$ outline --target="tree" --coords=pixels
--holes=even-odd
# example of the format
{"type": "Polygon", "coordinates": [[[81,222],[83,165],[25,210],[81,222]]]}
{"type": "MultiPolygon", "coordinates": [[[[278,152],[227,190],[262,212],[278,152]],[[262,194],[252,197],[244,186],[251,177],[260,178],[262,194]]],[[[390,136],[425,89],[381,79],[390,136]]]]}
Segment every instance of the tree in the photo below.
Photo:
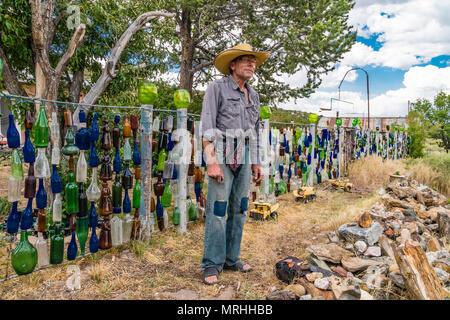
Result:
{"type": "Polygon", "coordinates": [[[409,156],[413,158],[420,158],[424,156],[424,152],[425,142],[427,135],[425,126],[423,125],[424,121],[424,116],[422,112],[415,110],[411,110],[408,115],[408,133],[411,138],[411,143],[409,151],[409,156]]]}
{"type": "Polygon", "coordinates": [[[448,95],[441,91],[436,96],[433,103],[432,103],[426,99],[418,99],[413,105],[412,111],[415,111],[422,120],[421,126],[422,125],[430,137],[439,140],[438,145],[445,149],[447,153],[450,149],[450,94],[448,95]]]}

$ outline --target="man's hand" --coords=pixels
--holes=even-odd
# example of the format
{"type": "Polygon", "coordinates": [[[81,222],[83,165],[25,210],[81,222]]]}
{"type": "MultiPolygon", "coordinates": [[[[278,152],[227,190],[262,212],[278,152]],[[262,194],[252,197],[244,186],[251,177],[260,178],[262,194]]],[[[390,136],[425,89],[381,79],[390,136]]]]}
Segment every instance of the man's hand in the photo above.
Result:
{"type": "Polygon", "coordinates": [[[252,165],[252,170],[254,174],[253,182],[257,183],[261,181],[263,177],[262,172],[262,166],[260,165],[252,165]]]}
{"type": "Polygon", "coordinates": [[[219,164],[215,162],[216,163],[212,163],[207,166],[207,172],[208,176],[214,179],[218,182],[223,182],[224,178],[224,176],[221,168],[219,164]]]}

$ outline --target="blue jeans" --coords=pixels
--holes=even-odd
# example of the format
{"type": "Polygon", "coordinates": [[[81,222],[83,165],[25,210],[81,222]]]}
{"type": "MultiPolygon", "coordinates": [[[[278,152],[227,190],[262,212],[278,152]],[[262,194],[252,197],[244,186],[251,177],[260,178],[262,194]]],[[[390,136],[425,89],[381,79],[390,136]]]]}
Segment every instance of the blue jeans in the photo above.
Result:
{"type": "Polygon", "coordinates": [[[235,174],[227,164],[219,164],[224,174],[224,179],[221,183],[209,177],[207,198],[206,205],[206,215],[204,245],[204,253],[201,265],[202,269],[212,266],[216,267],[219,272],[223,269],[223,265],[231,266],[235,264],[239,261],[240,249],[244,224],[247,217],[248,203],[248,193],[250,185],[251,171],[248,146],[245,146],[245,163],[241,164],[240,171],[235,174]]]}

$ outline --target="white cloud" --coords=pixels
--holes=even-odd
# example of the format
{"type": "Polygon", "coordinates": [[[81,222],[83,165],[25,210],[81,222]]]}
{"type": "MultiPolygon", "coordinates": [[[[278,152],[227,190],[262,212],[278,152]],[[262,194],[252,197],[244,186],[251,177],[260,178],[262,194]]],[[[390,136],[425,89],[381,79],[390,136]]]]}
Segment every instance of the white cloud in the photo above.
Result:
{"type": "MultiPolygon", "coordinates": [[[[423,67],[412,67],[409,71],[405,73],[403,83],[405,87],[395,90],[390,90],[383,94],[376,96],[371,96],[369,101],[370,105],[370,112],[371,116],[404,116],[407,114],[408,100],[412,102],[420,98],[425,98],[431,101],[441,89],[450,95],[450,67],[441,68],[430,65],[423,67]]],[[[338,91],[333,92],[317,91],[308,99],[298,99],[297,102],[290,101],[281,105],[282,108],[311,112],[318,112],[320,108],[330,108],[330,98],[338,98],[338,91]]],[[[360,116],[367,116],[367,98],[365,93],[354,92],[350,91],[341,91],[341,99],[346,101],[353,102],[353,105],[343,103],[333,102],[333,111],[325,111],[320,114],[331,116],[339,109],[341,115],[355,112],[360,114],[360,116]]]]}

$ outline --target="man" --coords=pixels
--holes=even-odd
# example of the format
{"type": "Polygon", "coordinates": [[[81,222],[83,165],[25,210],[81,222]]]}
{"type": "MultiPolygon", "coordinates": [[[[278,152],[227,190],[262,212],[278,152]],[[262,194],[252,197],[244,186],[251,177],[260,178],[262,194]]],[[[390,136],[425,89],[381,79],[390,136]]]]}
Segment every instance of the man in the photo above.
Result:
{"type": "Polygon", "coordinates": [[[263,178],[259,156],[259,120],[260,106],[259,97],[255,90],[246,83],[253,75],[256,68],[260,66],[269,56],[269,52],[255,52],[249,44],[241,44],[219,53],[214,62],[215,67],[222,73],[228,76],[213,82],[207,88],[203,103],[201,119],[202,124],[203,144],[205,151],[209,180],[206,207],[206,219],[205,228],[204,251],[202,262],[202,281],[209,285],[219,282],[219,272],[223,269],[244,272],[252,271],[250,265],[241,261],[239,257],[243,228],[246,218],[251,171],[255,174],[254,182],[259,182],[263,178]]]}

